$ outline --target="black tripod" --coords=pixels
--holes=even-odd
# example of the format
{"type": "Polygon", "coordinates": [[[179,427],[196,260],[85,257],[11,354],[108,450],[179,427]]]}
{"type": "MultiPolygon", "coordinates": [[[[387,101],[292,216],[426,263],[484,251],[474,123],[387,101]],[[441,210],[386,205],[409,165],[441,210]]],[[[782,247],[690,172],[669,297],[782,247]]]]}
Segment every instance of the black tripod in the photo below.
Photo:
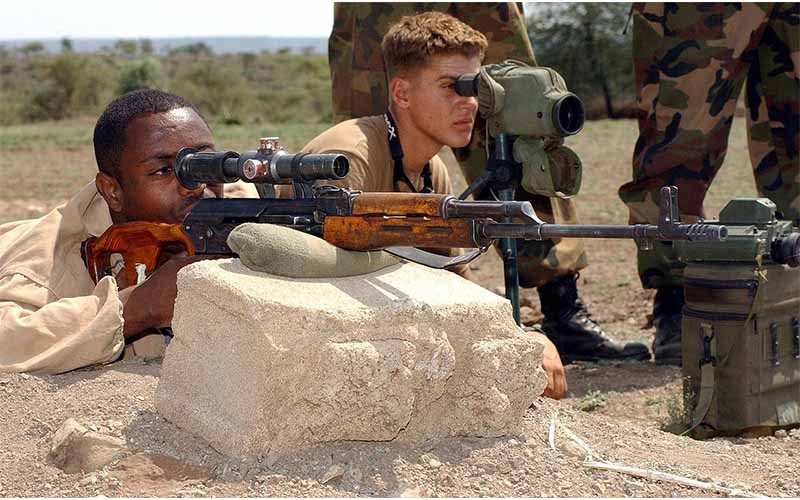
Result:
{"type": "MultiPolygon", "coordinates": [[[[481,173],[458,198],[464,199],[471,194],[489,192],[497,201],[510,201],[514,199],[515,191],[522,179],[522,164],[514,161],[512,156],[513,136],[501,133],[496,135],[494,147],[490,153],[486,168],[481,173]]],[[[505,296],[512,303],[513,316],[516,323],[521,326],[520,315],[518,263],[516,238],[500,238],[499,243],[504,266],[505,296]]],[[[501,222],[510,222],[512,218],[508,217],[501,222]]]]}

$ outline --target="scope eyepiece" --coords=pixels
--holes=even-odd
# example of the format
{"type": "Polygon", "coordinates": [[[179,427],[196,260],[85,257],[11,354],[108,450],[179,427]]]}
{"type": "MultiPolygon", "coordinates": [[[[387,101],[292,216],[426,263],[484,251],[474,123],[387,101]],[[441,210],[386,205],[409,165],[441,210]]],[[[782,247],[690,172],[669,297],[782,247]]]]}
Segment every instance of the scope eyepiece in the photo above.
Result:
{"type": "Polygon", "coordinates": [[[221,152],[213,151],[199,151],[195,148],[182,148],[176,158],[175,173],[180,183],[187,189],[197,189],[201,183],[218,184],[235,182],[239,180],[238,165],[239,154],[232,151],[221,152]]]}

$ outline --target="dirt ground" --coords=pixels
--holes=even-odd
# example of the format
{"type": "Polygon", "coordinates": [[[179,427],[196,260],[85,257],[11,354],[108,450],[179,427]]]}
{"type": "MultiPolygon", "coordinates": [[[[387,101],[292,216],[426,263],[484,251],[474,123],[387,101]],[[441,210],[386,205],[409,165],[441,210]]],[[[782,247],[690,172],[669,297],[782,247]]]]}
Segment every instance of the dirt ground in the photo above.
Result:
{"type": "MultiPolygon", "coordinates": [[[[584,463],[586,452],[567,435],[572,432],[592,449],[594,459],[665,472],[770,496],[800,496],[800,481],[796,466],[800,452],[800,430],[759,437],[719,438],[700,442],[664,431],[682,418],[680,370],[651,364],[579,364],[566,367],[570,391],[564,401],[540,400],[526,413],[523,434],[499,439],[452,439],[412,449],[389,443],[336,443],[273,462],[236,460],[225,457],[156,413],[152,402],[161,363],[130,360],[99,369],[82,370],[58,376],[0,375],[0,496],[88,497],[93,496],[430,496],[689,497],[722,495],[711,491],[591,468],[584,463]],[[126,438],[127,456],[94,473],[64,474],[46,458],[55,431],[70,416],[103,433],[126,438]],[[548,431],[556,421],[555,450],[548,445],[548,431]]],[[[595,318],[615,337],[649,343],[653,330],[648,317],[653,295],[639,286],[633,242],[588,240],[585,244],[591,265],[580,273],[579,290],[595,318]]],[[[578,200],[579,217],[586,223],[625,223],[627,215],[615,191],[630,175],[629,161],[636,135],[634,122],[587,122],[586,130],[569,142],[584,160],[584,184],[578,200]]],[[[22,184],[0,194],[0,220],[38,215],[59,202],[91,172],[91,150],[85,145],[44,154],[75,160],[77,167],[58,178],[35,180],[48,186],[22,184]]],[[[746,151],[744,126],[735,122],[728,159],[706,202],[709,217],[717,214],[727,198],[755,193],[746,151]]],[[[474,264],[477,279],[484,286],[501,292],[500,260],[490,252],[474,264]]],[[[523,290],[524,318],[532,322],[541,318],[536,291],[523,290]]],[[[0,172],[11,173],[19,164],[0,164],[0,172]]],[[[16,157],[34,156],[34,151],[14,150],[16,157]]],[[[463,179],[454,171],[457,189],[463,188],[463,179]]]]}
{"type": "Polygon", "coordinates": [[[82,370],[59,376],[2,375],[0,379],[0,419],[0,495],[13,497],[44,496],[56,497],[131,496],[279,496],[302,497],[396,496],[589,497],[602,496],[673,497],[720,496],[712,492],[590,468],[582,464],[586,454],[560,429],[555,436],[555,450],[548,447],[548,431],[553,421],[580,437],[591,449],[595,459],[671,473],[771,496],[799,496],[800,484],[795,466],[800,452],[800,432],[795,431],[780,437],[718,439],[700,442],[659,430],[665,406],[677,389],[677,370],[644,365],[628,365],[597,367],[574,366],[569,369],[574,395],[560,402],[540,399],[526,414],[523,434],[497,439],[451,439],[411,448],[385,443],[354,442],[330,444],[276,462],[230,460],[160,416],[154,411],[153,400],[160,364],[133,360],[94,370],[82,370]],[[101,432],[126,438],[129,451],[127,456],[94,473],[65,474],[48,462],[47,455],[54,431],[70,416],[101,432]],[[608,405],[591,413],[576,407],[587,386],[609,391],[608,405]]]}

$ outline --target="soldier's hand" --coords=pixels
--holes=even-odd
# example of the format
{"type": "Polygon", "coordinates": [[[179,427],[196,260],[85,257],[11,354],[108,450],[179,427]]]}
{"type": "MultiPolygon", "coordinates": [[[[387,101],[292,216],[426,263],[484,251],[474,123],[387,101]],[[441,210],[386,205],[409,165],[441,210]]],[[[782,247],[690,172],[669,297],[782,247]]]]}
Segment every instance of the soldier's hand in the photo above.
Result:
{"type": "Polygon", "coordinates": [[[177,293],[177,274],[180,269],[189,264],[202,260],[220,257],[207,255],[191,256],[176,255],[163,263],[142,283],[134,287],[129,287],[120,291],[120,298],[123,302],[124,336],[129,337],[149,328],[169,326],[172,321],[175,300],[177,293]]]}
{"type": "Polygon", "coordinates": [[[568,387],[564,368],[558,352],[555,346],[544,334],[534,331],[529,331],[528,333],[536,336],[543,343],[544,347],[542,358],[542,365],[547,375],[548,382],[542,396],[554,399],[560,399],[566,394],[568,387]]]}

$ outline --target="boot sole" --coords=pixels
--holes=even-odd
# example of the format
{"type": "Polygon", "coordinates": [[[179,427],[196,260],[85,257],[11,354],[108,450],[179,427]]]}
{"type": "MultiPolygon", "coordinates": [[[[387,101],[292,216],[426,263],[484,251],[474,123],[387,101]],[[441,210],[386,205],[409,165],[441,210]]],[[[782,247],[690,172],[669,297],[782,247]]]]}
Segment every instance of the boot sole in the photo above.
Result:
{"type": "Polygon", "coordinates": [[[649,361],[651,357],[649,352],[643,352],[641,353],[627,356],[615,357],[601,357],[585,355],[573,355],[561,354],[560,356],[563,364],[569,364],[576,361],[587,362],[640,362],[649,361]]]}

